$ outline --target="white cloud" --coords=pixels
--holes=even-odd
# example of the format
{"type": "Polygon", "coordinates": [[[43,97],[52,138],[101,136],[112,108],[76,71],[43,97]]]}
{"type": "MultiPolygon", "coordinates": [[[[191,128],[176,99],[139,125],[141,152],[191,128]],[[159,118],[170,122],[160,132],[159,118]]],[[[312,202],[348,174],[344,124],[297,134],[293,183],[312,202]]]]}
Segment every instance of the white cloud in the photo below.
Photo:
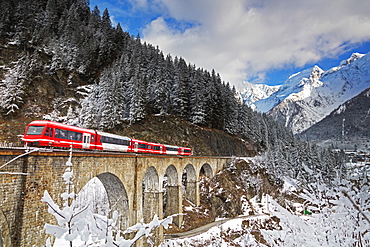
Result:
{"type": "Polygon", "coordinates": [[[314,0],[308,1],[286,0],[234,0],[230,1],[220,0],[155,0],[156,7],[161,6],[163,15],[147,25],[143,31],[144,40],[155,45],[159,45],[164,52],[183,57],[189,62],[209,70],[215,69],[221,75],[224,80],[237,84],[242,80],[257,76],[267,70],[274,68],[282,68],[287,65],[303,66],[308,63],[317,61],[325,57],[339,55],[346,47],[344,43],[348,44],[370,40],[370,1],[364,0],[314,0]],[[176,29],[168,18],[174,19],[180,23],[194,23],[184,30],[176,29]]]}

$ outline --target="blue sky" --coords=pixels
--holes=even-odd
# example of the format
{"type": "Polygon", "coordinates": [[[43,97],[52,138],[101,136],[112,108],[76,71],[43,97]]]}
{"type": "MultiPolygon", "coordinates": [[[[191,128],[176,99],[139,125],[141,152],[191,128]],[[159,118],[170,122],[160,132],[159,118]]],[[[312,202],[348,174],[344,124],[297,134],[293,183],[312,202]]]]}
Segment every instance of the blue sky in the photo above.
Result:
{"type": "Polygon", "coordinates": [[[135,36],[140,33],[142,40],[159,47],[165,54],[169,53],[173,56],[183,57],[187,62],[211,71],[213,69],[221,75],[222,79],[242,88],[244,80],[254,83],[265,83],[271,85],[281,84],[292,74],[316,65],[325,70],[339,64],[341,60],[349,58],[353,52],[366,53],[370,51],[370,0],[313,0],[307,1],[285,0],[134,0],[89,0],[92,9],[96,4],[102,13],[107,7],[113,23],[120,23],[124,30],[135,36]]]}

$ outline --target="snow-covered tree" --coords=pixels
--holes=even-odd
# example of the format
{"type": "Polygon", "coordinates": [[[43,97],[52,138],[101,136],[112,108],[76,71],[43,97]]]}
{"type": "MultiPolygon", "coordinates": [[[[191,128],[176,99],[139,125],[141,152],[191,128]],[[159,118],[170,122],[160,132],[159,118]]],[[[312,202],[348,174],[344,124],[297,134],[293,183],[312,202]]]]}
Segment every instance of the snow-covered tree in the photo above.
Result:
{"type": "Polygon", "coordinates": [[[27,77],[27,72],[26,72],[29,67],[29,62],[27,57],[22,57],[16,64],[13,68],[8,68],[8,72],[4,75],[5,79],[0,81],[0,109],[6,113],[7,115],[16,112],[24,102],[23,101],[23,97],[25,93],[25,81],[27,77]]]}
{"type": "Polygon", "coordinates": [[[332,182],[332,186],[328,186],[324,181],[320,173],[316,173],[311,169],[311,175],[314,179],[307,186],[299,196],[304,200],[305,211],[312,214],[309,216],[300,216],[281,206],[275,201],[271,199],[271,214],[279,219],[280,230],[263,230],[262,232],[264,237],[271,246],[343,246],[368,246],[370,243],[370,234],[369,229],[370,221],[369,206],[370,198],[369,194],[370,190],[369,181],[366,173],[358,177],[354,180],[351,178],[342,179],[338,177],[332,182]]]}
{"type": "Polygon", "coordinates": [[[198,70],[193,71],[191,79],[192,80],[191,87],[191,96],[190,100],[191,110],[191,118],[190,118],[192,123],[200,125],[205,125],[207,124],[207,120],[206,97],[208,91],[207,90],[206,83],[203,77],[202,78],[203,70],[198,69],[198,70]]]}
{"type": "Polygon", "coordinates": [[[172,105],[172,112],[176,115],[188,120],[189,113],[190,109],[190,77],[189,68],[186,63],[184,59],[176,57],[174,62],[175,64],[174,81],[173,90],[171,94],[171,98],[170,101],[172,105]]]}
{"type": "Polygon", "coordinates": [[[130,82],[132,86],[132,96],[130,99],[131,101],[130,114],[129,116],[130,122],[136,122],[141,120],[145,118],[146,114],[146,106],[145,87],[146,81],[145,76],[138,76],[140,75],[132,77],[130,82]]]}

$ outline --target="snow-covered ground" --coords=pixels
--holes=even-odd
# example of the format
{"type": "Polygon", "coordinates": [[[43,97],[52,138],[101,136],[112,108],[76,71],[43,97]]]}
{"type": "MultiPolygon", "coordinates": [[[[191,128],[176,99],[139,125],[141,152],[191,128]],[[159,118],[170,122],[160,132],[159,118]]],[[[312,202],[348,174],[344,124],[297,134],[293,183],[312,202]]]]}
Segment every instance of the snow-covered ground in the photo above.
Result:
{"type": "Polygon", "coordinates": [[[250,205],[245,201],[244,209],[245,213],[237,218],[228,220],[225,222],[224,220],[220,220],[221,223],[205,232],[194,236],[184,238],[170,239],[165,240],[161,246],[161,247],[180,246],[207,246],[211,247],[216,246],[224,247],[231,246],[267,246],[258,242],[253,234],[256,230],[256,226],[262,225],[271,218],[268,214],[269,208],[268,196],[264,196],[261,201],[257,203],[257,198],[252,199],[253,207],[260,213],[256,215],[247,215],[250,210],[250,205]]]}

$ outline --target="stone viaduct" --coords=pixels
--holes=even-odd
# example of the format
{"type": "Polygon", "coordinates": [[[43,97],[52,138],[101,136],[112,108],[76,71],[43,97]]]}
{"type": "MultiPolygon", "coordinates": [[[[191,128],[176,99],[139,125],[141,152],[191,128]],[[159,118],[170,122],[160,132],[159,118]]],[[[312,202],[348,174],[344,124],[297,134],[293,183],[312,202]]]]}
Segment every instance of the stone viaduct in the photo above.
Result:
{"type": "MultiPolygon", "coordinates": [[[[111,208],[118,210],[121,215],[120,224],[125,228],[138,222],[143,218],[146,223],[156,214],[161,218],[182,212],[182,202],[183,196],[198,206],[200,202],[199,191],[199,179],[202,175],[212,177],[232,160],[227,157],[198,157],[162,156],[108,153],[86,153],[74,151],[72,159],[73,179],[73,189],[76,194],[90,181],[94,178],[98,178],[104,186],[111,208]]],[[[65,151],[37,151],[17,159],[6,166],[0,169],[0,247],[7,246],[44,246],[47,236],[44,231],[45,223],[56,224],[54,217],[48,213],[46,204],[40,201],[46,189],[57,204],[62,205],[61,193],[67,189],[62,178],[70,152],[65,151]],[[18,175],[13,173],[27,173],[27,175],[18,175]]],[[[0,167],[12,159],[22,154],[25,150],[0,150],[0,167]]],[[[181,214],[174,219],[174,224],[181,225],[183,218],[181,214]]],[[[160,237],[163,237],[163,232],[159,231],[160,237]]]]}

